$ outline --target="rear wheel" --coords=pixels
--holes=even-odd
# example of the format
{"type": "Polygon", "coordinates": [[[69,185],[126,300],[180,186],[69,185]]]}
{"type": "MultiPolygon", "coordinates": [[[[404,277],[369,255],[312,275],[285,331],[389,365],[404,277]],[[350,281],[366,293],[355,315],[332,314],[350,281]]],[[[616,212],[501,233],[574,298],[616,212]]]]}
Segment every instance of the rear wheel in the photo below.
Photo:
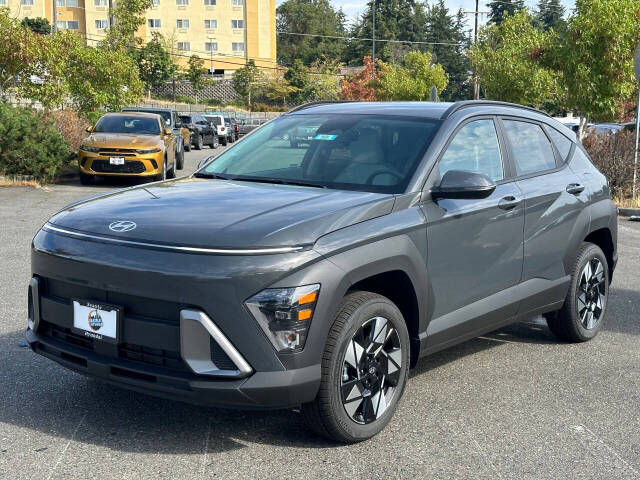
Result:
{"type": "Polygon", "coordinates": [[[403,316],[395,305],[388,298],[369,292],[356,292],[346,296],[341,303],[328,336],[322,360],[320,389],[314,402],[303,405],[302,411],[309,427],[317,433],[332,440],[351,443],[365,440],[379,433],[391,419],[405,388],[409,367],[409,336],[403,316]]]}
{"type": "Polygon", "coordinates": [[[209,143],[210,148],[215,149],[218,147],[217,137],[216,135],[212,135],[210,145],[209,143]]]}
{"type": "Polygon", "coordinates": [[[174,163],[173,172],[175,178],[175,173],[176,169],[182,170],[184,167],[184,145],[183,143],[183,148],[181,148],[179,152],[176,152],[174,163]]]}
{"type": "Polygon", "coordinates": [[[226,136],[222,138],[221,143],[223,146],[227,146],[228,142],[226,136]]]}
{"type": "Polygon", "coordinates": [[[199,134],[197,134],[195,138],[194,144],[194,148],[197,150],[201,150],[203,146],[203,140],[201,135],[199,134]]]}
{"type": "Polygon", "coordinates": [[[184,148],[186,152],[190,152],[191,150],[191,142],[184,144],[184,148]]]}
{"type": "Polygon", "coordinates": [[[609,273],[607,260],[603,252],[597,245],[584,242],[579,251],[572,272],[570,287],[563,307],[558,311],[546,315],[548,326],[555,336],[564,341],[571,342],[583,342],[595,337],[602,328],[606,311],[609,289],[609,273]]]}

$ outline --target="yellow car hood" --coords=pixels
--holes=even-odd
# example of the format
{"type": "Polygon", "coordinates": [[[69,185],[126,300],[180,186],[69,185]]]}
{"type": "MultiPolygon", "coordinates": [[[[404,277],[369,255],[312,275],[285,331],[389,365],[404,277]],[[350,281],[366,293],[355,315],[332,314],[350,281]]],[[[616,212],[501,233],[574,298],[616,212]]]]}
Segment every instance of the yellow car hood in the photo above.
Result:
{"type": "Polygon", "coordinates": [[[102,148],[142,148],[165,147],[159,136],[145,135],[115,134],[97,133],[89,136],[83,143],[86,145],[102,148]]]}

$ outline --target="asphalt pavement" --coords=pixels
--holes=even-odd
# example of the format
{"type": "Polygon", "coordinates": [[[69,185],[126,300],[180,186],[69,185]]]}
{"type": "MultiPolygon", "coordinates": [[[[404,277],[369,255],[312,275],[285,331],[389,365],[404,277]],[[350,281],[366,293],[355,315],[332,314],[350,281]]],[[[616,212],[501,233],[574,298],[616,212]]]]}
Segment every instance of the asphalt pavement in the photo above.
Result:
{"type": "MultiPolygon", "coordinates": [[[[308,432],[296,411],[248,412],[199,407],[160,399],[106,385],[67,370],[21,346],[25,326],[30,240],[45,220],[70,201],[129,184],[102,182],[94,186],[67,184],[38,188],[0,187],[0,479],[91,479],[332,478],[607,479],[640,479],[640,224],[620,219],[619,263],[612,286],[604,331],[592,342],[576,345],[558,343],[540,318],[514,325],[423,359],[413,371],[398,412],[385,431],[368,442],[347,446],[329,443],[308,432]]],[[[204,150],[187,153],[184,175],[192,172],[200,159],[218,151],[204,150]]]]}

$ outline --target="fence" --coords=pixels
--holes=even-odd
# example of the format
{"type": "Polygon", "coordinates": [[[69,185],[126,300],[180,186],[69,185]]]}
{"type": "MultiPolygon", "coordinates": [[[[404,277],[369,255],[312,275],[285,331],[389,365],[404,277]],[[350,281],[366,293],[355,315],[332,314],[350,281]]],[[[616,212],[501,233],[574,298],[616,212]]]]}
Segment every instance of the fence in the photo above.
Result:
{"type": "Polygon", "coordinates": [[[277,118],[285,112],[247,112],[242,110],[226,109],[217,109],[216,107],[200,104],[199,105],[175,102],[170,102],[146,101],[130,106],[134,107],[155,108],[168,108],[173,109],[181,113],[221,114],[227,117],[241,119],[249,119],[253,118],[262,119],[267,119],[277,118]]]}

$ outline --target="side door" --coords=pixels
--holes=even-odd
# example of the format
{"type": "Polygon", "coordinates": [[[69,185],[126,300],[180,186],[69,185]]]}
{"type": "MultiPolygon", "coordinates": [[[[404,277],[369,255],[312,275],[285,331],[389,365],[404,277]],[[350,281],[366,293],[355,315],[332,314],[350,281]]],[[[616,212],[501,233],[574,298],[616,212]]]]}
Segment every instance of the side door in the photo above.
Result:
{"type": "Polygon", "coordinates": [[[582,179],[566,165],[559,149],[566,150],[563,146],[556,147],[549,137],[547,129],[540,123],[531,120],[514,117],[502,117],[500,120],[504,130],[517,183],[525,198],[524,255],[522,286],[527,293],[519,309],[519,316],[526,317],[548,306],[552,306],[564,300],[568,286],[568,268],[575,258],[576,253],[589,228],[589,210],[585,208],[589,198],[589,193],[582,179]]]}
{"type": "Polygon", "coordinates": [[[428,253],[427,269],[430,285],[428,302],[431,321],[427,330],[427,350],[443,348],[465,337],[469,338],[492,330],[510,322],[515,317],[519,303],[513,294],[520,281],[523,261],[522,241],[524,221],[523,194],[513,180],[496,117],[475,117],[462,124],[453,134],[430,175],[427,185],[436,185],[448,170],[466,170],[485,174],[496,183],[496,189],[488,196],[481,199],[440,199],[426,202],[423,207],[426,216],[428,253]]]}

